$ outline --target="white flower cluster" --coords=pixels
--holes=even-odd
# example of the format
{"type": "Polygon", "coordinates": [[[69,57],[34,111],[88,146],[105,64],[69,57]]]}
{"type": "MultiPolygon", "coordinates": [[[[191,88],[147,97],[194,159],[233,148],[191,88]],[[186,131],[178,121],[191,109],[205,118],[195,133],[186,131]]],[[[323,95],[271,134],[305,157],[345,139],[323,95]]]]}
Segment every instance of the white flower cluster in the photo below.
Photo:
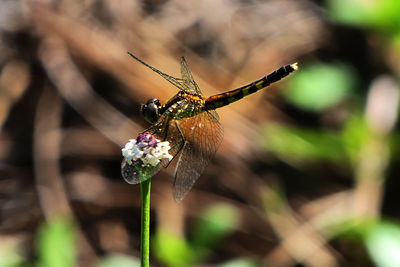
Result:
{"type": "Polygon", "coordinates": [[[161,159],[165,159],[172,160],[173,157],[167,152],[171,149],[168,141],[164,142],[161,142],[157,139],[155,139],[156,146],[149,143],[144,141],[144,140],[139,142],[135,139],[130,139],[129,141],[122,150],[122,154],[124,158],[126,158],[128,164],[130,165],[134,162],[139,159],[142,161],[142,166],[152,166],[154,167],[158,165],[161,159]]]}

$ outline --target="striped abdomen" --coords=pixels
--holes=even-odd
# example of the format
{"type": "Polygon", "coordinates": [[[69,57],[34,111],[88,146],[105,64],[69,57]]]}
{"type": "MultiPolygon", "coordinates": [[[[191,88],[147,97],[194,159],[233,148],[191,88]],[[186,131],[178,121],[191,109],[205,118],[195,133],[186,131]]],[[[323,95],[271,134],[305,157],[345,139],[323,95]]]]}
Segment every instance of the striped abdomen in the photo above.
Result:
{"type": "Polygon", "coordinates": [[[288,65],[282,67],[262,78],[249,84],[233,90],[223,93],[211,96],[205,100],[205,110],[210,110],[222,107],[234,102],[263,88],[285,77],[297,69],[297,63],[292,64],[288,65]]]}

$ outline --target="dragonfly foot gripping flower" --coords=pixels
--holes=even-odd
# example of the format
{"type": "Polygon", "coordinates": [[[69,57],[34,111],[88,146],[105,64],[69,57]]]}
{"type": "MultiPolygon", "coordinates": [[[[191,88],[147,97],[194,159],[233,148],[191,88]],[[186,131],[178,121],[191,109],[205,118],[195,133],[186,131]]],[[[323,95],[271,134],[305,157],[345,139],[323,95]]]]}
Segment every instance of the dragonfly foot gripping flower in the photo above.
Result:
{"type": "Polygon", "coordinates": [[[122,176],[124,177],[125,181],[131,184],[136,184],[148,179],[160,170],[159,164],[163,160],[172,160],[172,155],[169,154],[170,147],[169,142],[162,142],[153,135],[147,132],[146,132],[139,135],[137,139],[130,139],[122,150],[122,154],[124,158],[122,165],[122,176]]]}

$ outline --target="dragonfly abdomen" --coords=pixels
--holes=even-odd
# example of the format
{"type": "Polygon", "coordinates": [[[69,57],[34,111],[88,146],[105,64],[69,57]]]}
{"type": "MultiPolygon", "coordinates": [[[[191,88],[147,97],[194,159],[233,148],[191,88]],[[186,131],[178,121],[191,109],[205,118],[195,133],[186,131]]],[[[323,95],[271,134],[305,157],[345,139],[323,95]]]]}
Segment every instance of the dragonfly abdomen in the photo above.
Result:
{"type": "Polygon", "coordinates": [[[222,107],[241,99],[246,96],[256,92],[261,89],[266,87],[272,83],[276,82],[285,77],[297,69],[297,63],[283,66],[275,71],[260,79],[249,84],[233,90],[223,93],[215,95],[210,97],[205,100],[205,110],[210,110],[222,107]]]}

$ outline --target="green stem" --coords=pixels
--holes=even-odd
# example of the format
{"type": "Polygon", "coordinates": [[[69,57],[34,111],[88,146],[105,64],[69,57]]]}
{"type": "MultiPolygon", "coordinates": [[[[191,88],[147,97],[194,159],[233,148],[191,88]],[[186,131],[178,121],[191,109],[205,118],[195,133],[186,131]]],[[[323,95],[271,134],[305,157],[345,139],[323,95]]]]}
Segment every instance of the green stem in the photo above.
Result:
{"type": "Polygon", "coordinates": [[[141,257],[141,267],[149,267],[149,246],[150,240],[149,242],[150,224],[150,195],[151,179],[147,179],[147,180],[140,183],[141,199],[141,245],[140,249],[141,257]]]}

